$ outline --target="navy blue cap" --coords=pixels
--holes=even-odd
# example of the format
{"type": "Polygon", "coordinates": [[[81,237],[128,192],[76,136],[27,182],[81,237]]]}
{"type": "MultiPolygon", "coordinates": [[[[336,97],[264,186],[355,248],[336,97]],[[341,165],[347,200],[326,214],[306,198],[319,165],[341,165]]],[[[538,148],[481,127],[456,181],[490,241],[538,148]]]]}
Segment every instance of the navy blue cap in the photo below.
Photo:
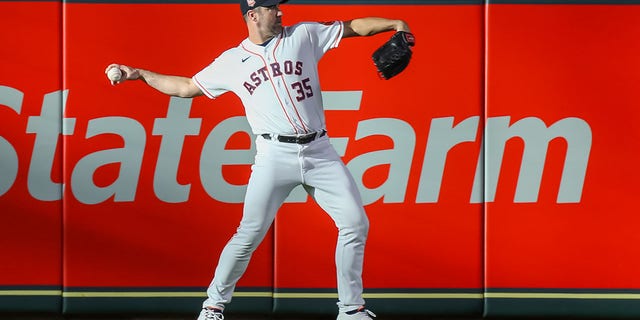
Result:
{"type": "Polygon", "coordinates": [[[287,2],[289,0],[240,0],[240,6],[242,14],[243,15],[244,15],[250,10],[254,9],[258,7],[267,7],[277,5],[281,3],[287,2]]]}

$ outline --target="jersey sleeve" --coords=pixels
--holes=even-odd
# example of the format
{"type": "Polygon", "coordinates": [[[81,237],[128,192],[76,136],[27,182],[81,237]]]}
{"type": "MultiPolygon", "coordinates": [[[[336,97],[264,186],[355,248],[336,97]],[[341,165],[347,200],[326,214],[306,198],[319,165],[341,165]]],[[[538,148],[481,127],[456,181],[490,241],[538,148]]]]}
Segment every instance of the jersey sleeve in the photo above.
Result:
{"type": "Polygon", "coordinates": [[[338,47],[344,31],[344,26],[342,21],[333,21],[331,22],[312,22],[303,24],[309,35],[311,42],[314,47],[316,56],[319,60],[328,50],[338,47]]]}
{"type": "Polygon", "coordinates": [[[229,90],[226,86],[225,80],[228,76],[228,72],[225,77],[223,58],[219,57],[206,67],[194,75],[192,79],[196,86],[210,99],[214,99],[221,95],[229,90]]]}

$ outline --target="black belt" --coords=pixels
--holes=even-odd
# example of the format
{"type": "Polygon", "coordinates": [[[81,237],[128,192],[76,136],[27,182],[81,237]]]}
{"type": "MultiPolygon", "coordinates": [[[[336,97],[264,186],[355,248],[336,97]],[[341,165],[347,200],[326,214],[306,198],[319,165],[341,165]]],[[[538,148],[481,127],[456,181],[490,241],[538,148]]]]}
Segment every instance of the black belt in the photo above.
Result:
{"type": "MultiPolygon", "coordinates": [[[[306,144],[311,142],[318,138],[323,137],[326,133],[326,129],[321,131],[299,136],[291,136],[277,135],[276,138],[279,142],[290,143],[302,144],[306,144]]],[[[274,135],[266,133],[260,135],[264,138],[270,140],[272,139],[274,135]]]]}

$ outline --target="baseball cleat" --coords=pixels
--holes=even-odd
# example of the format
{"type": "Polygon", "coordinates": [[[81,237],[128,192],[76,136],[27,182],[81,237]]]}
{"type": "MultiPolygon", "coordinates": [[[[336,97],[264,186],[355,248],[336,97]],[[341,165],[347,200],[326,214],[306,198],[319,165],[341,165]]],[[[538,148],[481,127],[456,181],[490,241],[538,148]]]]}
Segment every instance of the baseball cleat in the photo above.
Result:
{"type": "Polygon", "coordinates": [[[351,311],[339,313],[337,320],[363,320],[372,319],[376,317],[374,313],[363,306],[359,308],[351,311]]]}
{"type": "Polygon", "coordinates": [[[222,310],[215,308],[203,308],[200,313],[197,319],[198,320],[224,320],[224,316],[223,315],[222,310]]]}

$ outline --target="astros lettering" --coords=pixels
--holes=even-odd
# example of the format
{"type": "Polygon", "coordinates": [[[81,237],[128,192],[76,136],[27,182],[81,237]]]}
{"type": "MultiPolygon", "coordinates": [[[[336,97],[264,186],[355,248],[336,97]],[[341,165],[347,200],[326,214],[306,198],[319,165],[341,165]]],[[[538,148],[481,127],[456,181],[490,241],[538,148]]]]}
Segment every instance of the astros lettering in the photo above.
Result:
{"type": "Polygon", "coordinates": [[[285,75],[302,75],[303,62],[299,61],[294,62],[290,60],[287,60],[282,63],[276,62],[269,64],[269,70],[267,70],[267,65],[261,68],[250,74],[250,81],[245,81],[244,86],[247,90],[250,95],[252,95],[256,88],[269,79],[269,73],[275,77],[285,75]]]}

